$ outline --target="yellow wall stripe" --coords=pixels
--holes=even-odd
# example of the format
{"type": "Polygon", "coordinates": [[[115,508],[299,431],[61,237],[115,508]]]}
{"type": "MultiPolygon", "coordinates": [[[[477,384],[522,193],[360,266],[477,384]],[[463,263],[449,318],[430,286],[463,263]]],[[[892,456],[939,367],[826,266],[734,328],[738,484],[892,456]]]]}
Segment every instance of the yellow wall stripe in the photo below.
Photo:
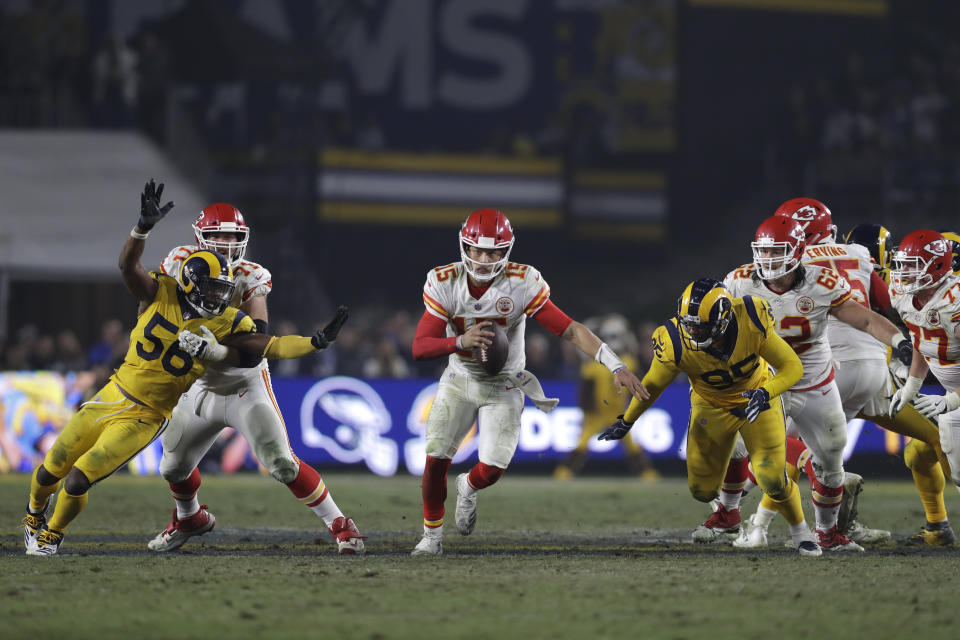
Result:
{"type": "Polygon", "coordinates": [[[659,172],[624,172],[602,171],[585,171],[574,174],[573,182],[576,187],[589,188],[656,190],[662,190],[666,188],[667,184],[666,174],[659,172]]]}
{"type": "MultiPolygon", "coordinates": [[[[330,222],[350,224],[382,223],[387,224],[426,226],[460,226],[470,212],[469,207],[458,207],[446,205],[405,205],[335,201],[327,201],[318,205],[317,217],[330,222]]],[[[504,211],[514,226],[532,228],[551,228],[558,227],[563,219],[560,210],[550,208],[525,208],[523,209],[508,209],[504,211]]]]}
{"type": "Polygon", "coordinates": [[[885,17],[889,12],[889,6],[887,0],[687,0],[694,7],[745,9],[776,11],[785,11],[811,13],[828,13],[869,17],[885,17]]]}
{"type": "Polygon", "coordinates": [[[413,172],[448,173],[471,173],[541,175],[559,175],[562,171],[560,158],[534,158],[490,157],[473,154],[416,154],[393,152],[371,152],[341,149],[323,150],[320,154],[321,166],[342,169],[374,169],[413,172]]]}

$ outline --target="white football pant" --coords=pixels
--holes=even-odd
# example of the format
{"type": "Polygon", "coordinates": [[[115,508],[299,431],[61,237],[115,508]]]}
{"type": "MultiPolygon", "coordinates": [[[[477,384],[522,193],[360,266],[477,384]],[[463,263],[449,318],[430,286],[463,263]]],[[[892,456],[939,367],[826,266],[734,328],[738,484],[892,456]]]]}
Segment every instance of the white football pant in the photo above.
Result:
{"type": "Polygon", "coordinates": [[[437,458],[452,459],[474,422],[478,421],[478,454],[481,463],[505,469],[512,459],[519,441],[521,418],[524,402],[524,394],[507,375],[500,375],[484,381],[451,371],[449,367],[443,373],[427,420],[426,431],[426,455],[437,458]]]}
{"type": "Polygon", "coordinates": [[[273,400],[268,371],[264,368],[260,376],[249,378],[249,386],[230,394],[219,394],[196,385],[184,393],[174,410],[168,427],[162,436],[163,454],[160,465],[160,473],[169,482],[180,482],[187,478],[213,444],[224,427],[233,427],[243,435],[251,446],[256,457],[268,470],[274,478],[285,484],[294,481],[300,467],[290,448],[286,429],[281,415],[273,400]]]}

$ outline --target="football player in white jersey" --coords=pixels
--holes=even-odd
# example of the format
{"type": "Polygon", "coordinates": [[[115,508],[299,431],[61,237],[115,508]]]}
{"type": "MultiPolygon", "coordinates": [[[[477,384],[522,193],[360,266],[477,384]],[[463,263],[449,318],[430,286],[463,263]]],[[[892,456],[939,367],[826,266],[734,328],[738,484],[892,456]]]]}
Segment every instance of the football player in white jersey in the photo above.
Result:
{"type": "MultiPolygon", "coordinates": [[[[169,551],[179,548],[191,537],[211,531],[216,519],[197,498],[201,477],[197,465],[213,444],[224,427],[234,427],[245,437],[257,458],[276,480],[286,485],[301,502],[323,520],[336,541],[339,554],[363,554],[363,539],[351,518],[344,517],[318,472],[298,459],[290,448],[285,425],[274,397],[267,360],[250,361],[247,368],[232,367],[221,362],[212,362],[206,372],[181,398],[172,415],[170,424],[162,437],[163,453],[159,471],[169,483],[176,505],[172,520],[147,546],[154,551],[169,551]]],[[[163,273],[176,273],[182,261],[198,250],[214,250],[226,256],[234,272],[236,287],[232,304],[251,317],[261,333],[268,333],[268,314],[266,297],[272,289],[271,273],[262,266],[244,258],[250,232],[239,209],[227,203],[215,203],[204,209],[193,226],[197,244],[174,247],[163,260],[160,268],[163,273]]],[[[341,324],[347,318],[343,313],[333,322],[341,324]]]]}
{"type": "Polygon", "coordinates": [[[550,288],[535,267],[508,261],[515,239],[509,220],[499,210],[479,209],[468,216],[459,233],[461,261],[429,270],[423,290],[424,310],[412,348],[415,360],[449,357],[426,426],[426,461],[422,481],[424,523],[423,537],[411,553],[415,555],[441,555],[448,467],[475,420],[479,421],[477,465],[457,478],[456,528],[463,536],[471,533],[476,523],[477,491],[495,484],[511,461],[519,440],[520,420],[525,394],[541,409],[550,411],[558,400],[545,398],[536,376],[525,370],[524,334],[527,317],[533,317],[549,331],[568,340],[609,369],[617,384],[642,400],[650,395],[614,352],[582,324],[571,319],[550,301],[550,288]],[[473,357],[473,348],[491,344],[492,333],[488,328],[493,321],[503,326],[509,341],[509,351],[505,365],[497,376],[488,374],[473,357]]]}
{"type": "MultiPolygon", "coordinates": [[[[923,229],[907,235],[894,253],[891,274],[891,289],[893,306],[909,329],[916,353],[906,382],[895,394],[890,404],[891,415],[903,410],[911,400],[921,413],[938,421],[941,447],[950,463],[952,482],[960,488],[960,400],[956,392],[960,384],[960,298],[960,279],[952,273],[952,254],[950,242],[940,233],[923,229]],[[924,395],[917,393],[929,370],[947,391],[944,395],[924,395]]],[[[936,532],[943,524],[928,521],[923,532],[936,532]]]]}
{"type": "MultiPolygon", "coordinates": [[[[784,396],[789,430],[797,432],[812,452],[815,475],[813,494],[818,539],[821,547],[828,550],[863,551],[862,547],[839,532],[837,522],[844,484],[842,453],[846,443],[846,419],[835,377],[835,369],[829,342],[826,335],[827,318],[831,316],[892,346],[897,356],[908,362],[912,352],[909,342],[890,321],[857,302],[851,295],[851,286],[842,275],[827,267],[802,263],[807,240],[802,226],[793,218],[775,215],[760,223],[752,246],[754,263],[745,265],[728,274],[725,283],[734,296],[752,295],[764,298],[770,303],[776,320],[776,330],[794,349],[804,365],[804,377],[784,396]]],[[[773,505],[765,498],[761,505],[771,511],[773,505]]]]}
{"type": "MultiPolygon", "coordinates": [[[[888,347],[866,333],[832,316],[827,317],[827,334],[831,347],[837,384],[847,423],[855,417],[872,421],[892,431],[912,438],[903,458],[911,470],[929,522],[943,522],[940,540],[954,537],[947,523],[943,497],[944,477],[938,458],[943,459],[937,426],[910,407],[892,419],[887,414],[889,400],[895,390],[887,368],[888,347]]],[[[836,230],[830,210],[820,201],[810,198],[795,198],[782,203],[774,214],[795,219],[804,228],[806,246],[802,263],[832,269],[843,276],[851,288],[851,298],[859,304],[895,319],[886,284],[879,272],[889,266],[889,231],[880,227],[863,240],[876,249],[876,259],[865,245],[836,242],[836,230]]],[[[748,547],[765,545],[766,529],[775,513],[760,506],[735,544],[748,547]]],[[[890,538],[889,532],[866,527],[854,519],[843,517],[840,526],[841,533],[859,543],[879,542],[890,538]]],[[[862,489],[863,478],[857,474],[845,472],[844,503],[856,513],[856,496],[862,489]]],[[[799,468],[792,468],[793,473],[799,473],[799,468]]]]}

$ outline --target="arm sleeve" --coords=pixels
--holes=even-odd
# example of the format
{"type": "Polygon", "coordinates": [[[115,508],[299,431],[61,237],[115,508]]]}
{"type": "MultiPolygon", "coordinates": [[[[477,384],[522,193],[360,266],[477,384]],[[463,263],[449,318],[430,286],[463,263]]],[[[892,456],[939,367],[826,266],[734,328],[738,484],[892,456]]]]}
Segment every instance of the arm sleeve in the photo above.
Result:
{"type": "Polygon", "coordinates": [[[292,359],[301,357],[317,351],[312,342],[312,338],[303,336],[291,335],[290,336],[272,337],[267,344],[262,357],[270,359],[292,359]]]}
{"type": "Polygon", "coordinates": [[[560,337],[573,320],[548,299],[533,316],[545,329],[560,337]]]}
{"type": "Polygon", "coordinates": [[[456,337],[446,337],[445,332],[447,323],[435,315],[429,310],[425,310],[418,324],[412,347],[412,353],[414,360],[423,360],[439,358],[450,354],[456,351],[456,337]]]}
{"type": "Polygon", "coordinates": [[[794,386],[800,379],[803,373],[802,363],[794,351],[782,338],[771,330],[759,350],[759,354],[772,366],[777,370],[776,375],[764,384],[771,397],[775,397],[794,386]]]}
{"type": "Polygon", "coordinates": [[[870,305],[875,308],[881,313],[885,313],[891,308],[891,303],[888,286],[875,270],[871,273],[870,288],[870,305]]]}
{"type": "Polygon", "coordinates": [[[643,385],[649,392],[650,396],[647,400],[641,401],[634,397],[631,401],[624,415],[624,421],[630,424],[634,423],[642,413],[652,406],[662,393],[673,381],[679,373],[677,369],[669,366],[658,359],[654,359],[648,371],[641,381],[643,385]]]}

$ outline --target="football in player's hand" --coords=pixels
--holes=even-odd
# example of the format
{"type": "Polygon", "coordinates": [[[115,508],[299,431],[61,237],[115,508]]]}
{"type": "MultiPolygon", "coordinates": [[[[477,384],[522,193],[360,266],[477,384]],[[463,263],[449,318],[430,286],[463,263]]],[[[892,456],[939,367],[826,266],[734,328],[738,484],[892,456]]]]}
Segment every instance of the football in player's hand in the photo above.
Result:
{"type": "Polygon", "coordinates": [[[494,322],[489,326],[483,328],[493,333],[490,346],[484,347],[477,347],[473,350],[475,359],[486,372],[491,375],[496,375],[501,371],[509,355],[509,342],[503,327],[499,324],[494,322]]]}

